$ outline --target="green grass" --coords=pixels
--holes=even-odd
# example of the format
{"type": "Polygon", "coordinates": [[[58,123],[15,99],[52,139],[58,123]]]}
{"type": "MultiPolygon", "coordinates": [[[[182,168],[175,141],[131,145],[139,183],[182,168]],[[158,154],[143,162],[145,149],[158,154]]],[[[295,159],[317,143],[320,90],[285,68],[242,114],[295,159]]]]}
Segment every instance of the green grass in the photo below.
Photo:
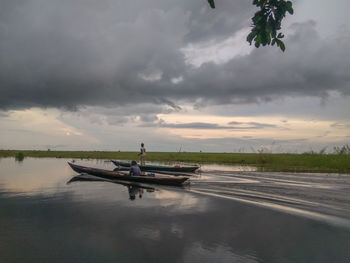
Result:
{"type": "MultiPolygon", "coordinates": [[[[248,153],[187,153],[157,152],[149,152],[147,155],[147,161],[176,162],[203,164],[208,163],[257,166],[260,171],[300,172],[319,172],[350,173],[350,155],[344,154],[284,154],[248,153]]],[[[0,150],[0,157],[14,157],[19,156],[40,158],[44,157],[59,158],[104,159],[133,160],[138,160],[138,156],[137,152],[115,152],[93,151],[46,151],[16,150],[0,150]]]]}

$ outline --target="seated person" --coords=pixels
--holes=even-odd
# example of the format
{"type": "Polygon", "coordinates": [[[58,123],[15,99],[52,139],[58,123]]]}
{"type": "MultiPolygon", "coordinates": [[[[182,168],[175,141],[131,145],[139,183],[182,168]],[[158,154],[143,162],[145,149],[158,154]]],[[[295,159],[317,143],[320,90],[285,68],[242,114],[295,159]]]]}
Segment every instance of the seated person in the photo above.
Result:
{"type": "Polygon", "coordinates": [[[141,171],[135,160],[134,159],[131,163],[131,165],[129,173],[130,176],[141,176],[141,171]]]}

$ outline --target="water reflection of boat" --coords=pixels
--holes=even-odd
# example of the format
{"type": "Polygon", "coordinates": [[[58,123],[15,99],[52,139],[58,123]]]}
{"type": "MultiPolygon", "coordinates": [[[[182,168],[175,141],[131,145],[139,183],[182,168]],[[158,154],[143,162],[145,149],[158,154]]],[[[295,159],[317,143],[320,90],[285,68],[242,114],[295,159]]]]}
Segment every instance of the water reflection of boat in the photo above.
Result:
{"type": "MultiPolygon", "coordinates": [[[[165,166],[147,165],[141,165],[139,166],[142,172],[143,171],[151,171],[153,172],[158,171],[177,172],[194,172],[201,167],[197,166],[173,166],[175,167],[169,166],[165,166]]],[[[116,161],[112,160],[113,163],[117,166],[126,167],[130,167],[131,164],[127,162],[116,161]]]]}
{"type": "Polygon", "coordinates": [[[181,186],[189,177],[179,176],[175,177],[158,175],[152,176],[130,176],[126,173],[119,172],[106,170],[102,169],[81,166],[67,162],[73,170],[79,173],[84,173],[91,174],[95,176],[107,179],[113,180],[117,180],[133,182],[142,183],[158,184],[165,185],[181,186]]]}
{"type": "Polygon", "coordinates": [[[86,182],[87,181],[94,181],[92,182],[100,181],[118,184],[122,185],[127,187],[129,195],[129,199],[131,200],[135,200],[137,195],[140,198],[142,198],[145,189],[148,192],[154,192],[155,188],[142,185],[135,183],[128,182],[115,180],[111,180],[109,179],[103,178],[88,174],[81,174],[76,176],[75,176],[68,181],[67,184],[69,184],[73,182],[82,181],[86,182]]]}
{"type": "Polygon", "coordinates": [[[137,187],[149,190],[155,190],[155,188],[154,187],[150,187],[146,185],[142,185],[142,184],[124,181],[107,179],[105,178],[99,177],[85,173],[82,173],[78,175],[71,178],[67,183],[68,184],[78,181],[100,181],[107,182],[124,185],[125,186],[131,186],[129,185],[137,186],[137,187]]]}

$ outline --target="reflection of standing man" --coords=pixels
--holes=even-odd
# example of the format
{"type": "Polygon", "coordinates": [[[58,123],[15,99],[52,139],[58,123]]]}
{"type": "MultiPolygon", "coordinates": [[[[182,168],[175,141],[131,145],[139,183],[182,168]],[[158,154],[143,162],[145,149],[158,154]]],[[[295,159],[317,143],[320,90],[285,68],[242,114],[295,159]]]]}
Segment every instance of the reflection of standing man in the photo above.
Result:
{"type": "Polygon", "coordinates": [[[129,198],[131,200],[135,200],[136,195],[139,190],[139,188],[135,186],[131,185],[128,186],[129,198]]]}
{"type": "Polygon", "coordinates": [[[146,150],[144,146],[144,143],[141,143],[140,154],[139,152],[140,158],[140,160],[141,166],[145,165],[146,154],[146,150]]]}
{"type": "Polygon", "coordinates": [[[136,195],[138,194],[140,199],[141,199],[144,192],[143,189],[133,185],[128,185],[130,186],[127,186],[129,194],[129,198],[130,200],[134,200],[136,199],[136,195]]]}

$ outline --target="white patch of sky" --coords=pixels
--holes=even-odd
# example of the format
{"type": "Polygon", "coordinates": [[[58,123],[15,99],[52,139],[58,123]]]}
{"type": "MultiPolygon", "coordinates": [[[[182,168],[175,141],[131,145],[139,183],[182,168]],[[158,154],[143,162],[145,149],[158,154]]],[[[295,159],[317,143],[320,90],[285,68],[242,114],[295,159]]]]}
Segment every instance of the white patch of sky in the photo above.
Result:
{"type": "Polygon", "coordinates": [[[336,116],[340,113],[349,112],[349,99],[343,99],[334,94],[324,105],[318,100],[291,98],[278,102],[274,101],[261,105],[242,105],[210,106],[199,109],[194,109],[192,104],[184,105],[181,111],[157,115],[158,119],[170,124],[199,123],[205,123],[226,126],[231,122],[249,123],[253,122],[274,125],[259,129],[185,129],[157,127],[139,127],[140,117],[136,112],[128,118],[132,121],[111,123],[107,119],[115,114],[113,110],[106,115],[96,109],[87,109],[74,112],[62,112],[56,109],[42,109],[34,108],[21,111],[11,111],[0,116],[0,127],[1,131],[0,148],[5,149],[9,148],[26,149],[89,150],[138,150],[139,142],[145,142],[150,151],[175,151],[182,145],[186,145],[185,151],[194,151],[198,150],[219,152],[224,151],[228,152],[245,148],[250,151],[247,145],[255,149],[265,145],[264,141],[284,141],[277,143],[282,151],[295,151],[300,152],[312,149],[316,150],[326,146],[330,149],[334,146],[348,143],[350,134],[349,130],[350,124],[349,115],[344,114],[336,116]],[[309,111],[305,112],[304,104],[310,103],[309,111]],[[343,104],[343,108],[334,107],[334,104],[343,104]],[[326,109],[337,109],[332,114],[326,109]],[[219,140],[215,143],[207,143],[213,139],[219,140]],[[283,113],[290,111],[290,115],[283,113]],[[237,141],[242,139],[244,143],[237,141]]]}
{"type": "Polygon", "coordinates": [[[169,115],[159,115],[158,117],[167,123],[173,123],[177,124],[186,123],[199,122],[215,124],[226,126],[231,122],[243,123],[243,125],[238,125],[239,130],[235,128],[219,129],[197,129],[185,128],[187,129],[180,128],[176,129],[172,128],[163,128],[168,130],[168,132],[185,138],[198,138],[202,139],[225,138],[244,138],[247,136],[254,138],[262,138],[266,139],[273,138],[276,140],[289,140],[304,139],[321,142],[341,141],[346,139],[349,134],[349,132],[341,127],[334,127],[334,121],[318,120],[310,118],[288,118],[288,122],[284,120],[284,116],[267,116],[237,117],[214,115],[203,115],[194,114],[193,116],[191,111],[184,115],[176,113],[169,115]],[[253,129],[247,128],[249,123],[258,123],[271,125],[263,128],[259,128],[253,129]]]}
{"type": "Polygon", "coordinates": [[[200,150],[217,152],[224,151],[234,151],[235,147],[243,148],[249,145],[254,148],[259,148],[266,141],[282,141],[277,143],[284,151],[297,151],[314,144],[320,147],[326,145],[330,146],[341,145],[349,139],[348,123],[299,118],[290,118],[286,120],[285,116],[265,116],[237,117],[208,114],[199,114],[189,108],[184,109],[188,114],[173,113],[157,115],[166,123],[188,123],[197,122],[210,123],[218,125],[226,125],[231,121],[246,123],[255,122],[276,125],[260,129],[234,130],[226,129],[174,129],[158,127],[139,127],[137,122],[120,125],[111,125],[106,122],[101,123],[91,122],[89,116],[82,115],[78,112],[66,112],[62,115],[57,110],[47,110],[31,109],[22,112],[18,111],[10,113],[8,117],[2,118],[2,135],[0,139],[0,148],[34,149],[81,150],[138,150],[139,142],[145,142],[149,151],[176,151],[183,144],[183,150],[190,151],[200,150]],[[304,145],[290,142],[304,140],[304,145]],[[219,140],[215,143],[208,143],[213,139],[219,140]]]}
{"type": "Polygon", "coordinates": [[[194,67],[200,67],[204,63],[212,62],[216,64],[220,64],[225,63],[237,57],[248,55],[253,49],[246,41],[246,37],[249,32],[249,28],[245,28],[240,30],[235,34],[227,39],[220,41],[212,40],[208,42],[204,42],[196,44],[190,44],[180,50],[184,53],[186,63],[191,65],[194,67]]]}
{"type": "Polygon", "coordinates": [[[151,82],[158,81],[162,79],[163,72],[159,71],[155,72],[153,72],[148,74],[144,73],[139,73],[139,75],[138,75],[141,79],[151,82]]]}
{"type": "Polygon", "coordinates": [[[178,76],[180,77],[172,78],[171,81],[173,84],[178,84],[182,82],[183,82],[184,78],[183,80],[183,76],[178,76]]]}
{"type": "Polygon", "coordinates": [[[21,128],[25,130],[35,131],[39,132],[43,134],[48,134],[56,136],[83,136],[83,134],[78,130],[58,120],[57,117],[59,114],[58,110],[53,109],[49,109],[45,110],[37,108],[31,108],[33,109],[22,110],[24,111],[16,110],[9,112],[9,118],[20,125],[21,128]]]}
{"type": "Polygon", "coordinates": [[[91,136],[78,128],[64,122],[59,119],[60,111],[56,109],[46,109],[32,108],[30,109],[9,111],[7,117],[0,117],[0,127],[1,131],[0,144],[0,149],[9,149],[13,148],[22,149],[49,149],[76,147],[79,145],[94,144],[98,144],[99,142],[95,137],[91,136]]]}

